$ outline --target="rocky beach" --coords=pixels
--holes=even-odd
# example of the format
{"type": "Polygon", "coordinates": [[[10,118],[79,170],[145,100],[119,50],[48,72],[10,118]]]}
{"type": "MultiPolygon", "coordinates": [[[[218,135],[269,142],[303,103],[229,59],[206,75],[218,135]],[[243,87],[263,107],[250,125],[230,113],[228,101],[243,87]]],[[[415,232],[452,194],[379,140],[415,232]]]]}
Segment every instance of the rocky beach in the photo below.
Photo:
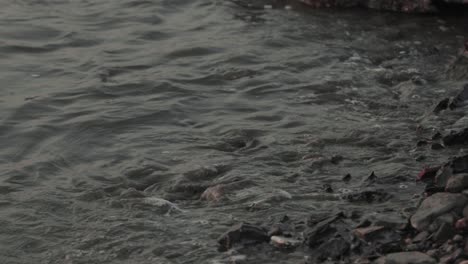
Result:
{"type": "Polygon", "coordinates": [[[194,264],[437,263],[462,263],[467,260],[468,118],[468,79],[466,2],[447,0],[413,1],[313,0],[96,0],[90,1],[41,0],[35,1],[2,1],[0,19],[0,264],[194,264]]]}
{"type": "MultiPolygon", "coordinates": [[[[354,211],[340,211],[322,215],[312,215],[307,219],[290,219],[286,213],[279,221],[272,224],[254,225],[247,223],[239,223],[218,238],[219,251],[228,251],[233,254],[232,263],[246,263],[242,252],[263,243],[285,252],[298,250],[305,253],[304,263],[323,263],[430,264],[434,263],[455,264],[468,264],[468,155],[448,157],[447,163],[423,168],[414,180],[425,184],[425,191],[414,196],[419,202],[413,207],[390,210],[399,212],[395,218],[394,212],[364,215],[354,211]],[[407,218],[401,216],[407,214],[407,218]]],[[[468,103],[468,82],[453,97],[441,99],[430,113],[444,119],[445,111],[459,111],[460,117],[454,124],[429,130],[422,125],[418,126],[416,132],[421,139],[414,144],[418,147],[426,147],[435,150],[447,148],[458,148],[462,153],[468,141],[468,118],[466,114],[468,103]]],[[[352,203],[368,203],[370,207],[374,201],[382,202],[388,200],[392,194],[376,187],[381,179],[373,172],[361,182],[361,187],[358,191],[340,194],[339,198],[352,203]]],[[[468,42],[465,42],[454,61],[447,66],[446,77],[461,80],[468,80],[468,42]]],[[[222,199],[224,186],[217,186],[206,189],[201,198],[213,202],[218,202],[222,199]]],[[[342,156],[334,156],[328,161],[334,164],[340,163],[342,156]]],[[[323,190],[328,193],[334,193],[333,186],[325,184],[323,190]]],[[[341,180],[347,182],[353,177],[347,173],[341,180]]]]}

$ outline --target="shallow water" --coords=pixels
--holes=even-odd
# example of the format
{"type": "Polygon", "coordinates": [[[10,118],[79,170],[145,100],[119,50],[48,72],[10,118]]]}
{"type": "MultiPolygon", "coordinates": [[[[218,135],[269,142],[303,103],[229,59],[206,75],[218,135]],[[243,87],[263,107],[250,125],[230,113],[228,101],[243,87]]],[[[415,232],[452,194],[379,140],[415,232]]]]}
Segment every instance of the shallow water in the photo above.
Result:
{"type": "MultiPolygon", "coordinates": [[[[290,11],[280,4],[264,10],[263,3],[246,8],[247,1],[196,0],[110,1],[3,1],[0,13],[0,172],[0,259],[2,263],[225,263],[230,255],[216,251],[216,238],[233,224],[243,221],[267,225],[286,214],[295,219],[304,219],[308,214],[342,210],[363,213],[383,212],[405,216],[401,208],[415,205],[414,195],[424,187],[413,179],[422,166],[441,162],[459,149],[432,150],[428,147],[416,148],[419,130],[430,131],[456,119],[457,113],[440,119],[430,114],[431,108],[439,98],[456,93],[463,81],[444,79],[444,70],[468,35],[465,17],[416,16],[355,10],[311,10],[295,4],[290,11]],[[381,180],[378,187],[393,195],[387,202],[353,203],[340,198],[340,193],[359,190],[363,179],[373,171],[381,180]],[[229,191],[221,202],[210,202],[199,199],[206,187],[227,184],[229,191]],[[354,177],[348,184],[340,179],[348,172],[354,177]],[[323,192],[323,184],[331,184],[334,193],[323,192]],[[330,157],[343,156],[340,162],[330,162],[330,157]]],[[[246,252],[248,263],[298,263],[305,255],[301,250],[291,253],[269,250],[246,252]]]]}

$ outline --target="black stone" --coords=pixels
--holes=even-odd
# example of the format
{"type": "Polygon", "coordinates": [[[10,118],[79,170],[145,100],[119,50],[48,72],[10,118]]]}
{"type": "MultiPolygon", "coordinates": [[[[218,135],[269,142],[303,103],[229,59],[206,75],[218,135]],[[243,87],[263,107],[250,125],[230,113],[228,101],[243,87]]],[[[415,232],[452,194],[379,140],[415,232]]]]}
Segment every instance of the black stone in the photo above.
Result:
{"type": "Polygon", "coordinates": [[[267,233],[266,230],[261,227],[245,223],[241,223],[234,226],[220,237],[218,240],[219,246],[220,244],[219,251],[227,251],[235,244],[243,242],[248,243],[253,243],[268,242],[270,238],[267,233]]]}
{"type": "Polygon", "coordinates": [[[448,98],[444,98],[446,99],[441,100],[436,106],[433,111],[436,115],[437,114],[443,110],[446,110],[449,106],[450,99],[448,98]]]}
{"type": "Polygon", "coordinates": [[[438,143],[434,143],[431,145],[431,149],[435,150],[439,150],[444,148],[444,146],[442,144],[438,143]]]}
{"type": "Polygon", "coordinates": [[[351,180],[352,177],[350,173],[346,174],[344,177],[343,175],[342,181],[343,181],[347,182],[351,180]]]}
{"type": "Polygon", "coordinates": [[[466,156],[462,156],[454,158],[451,162],[451,165],[453,173],[468,173],[468,155],[464,155],[466,156]]]}
{"type": "Polygon", "coordinates": [[[426,140],[419,140],[416,145],[418,146],[418,147],[427,145],[429,142],[426,140]]]}
{"type": "Polygon", "coordinates": [[[462,144],[467,144],[468,142],[468,128],[463,129],[458,131],[453,131],[449,134],[443,137],[443,141],[444,145],[448,146],[462,144]]]}
{"type": "Polygon", "coordinates": [[[364,179],[362,183],[365,185],[370,185],[374,183],[378,180],[378,178],[375,174],[373,170],[370,175],[366,178],[364,179]]]}

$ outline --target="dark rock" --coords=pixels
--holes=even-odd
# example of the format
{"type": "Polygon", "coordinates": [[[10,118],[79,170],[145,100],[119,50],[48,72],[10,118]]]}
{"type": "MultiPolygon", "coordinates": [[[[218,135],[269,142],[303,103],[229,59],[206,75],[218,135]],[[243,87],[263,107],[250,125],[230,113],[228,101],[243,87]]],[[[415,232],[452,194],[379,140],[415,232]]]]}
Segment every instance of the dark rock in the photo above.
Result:
{"type": "Polygon", "coordinates": [[[450,99],[448,98],[444,98],[446,99],[441,100],[436,106],[433,111],[436,115],[437,114],[443,110],[446,110],[449,106],[450,99]]]}
{"type": "Polygon", "coordinates": [[[417,179],[420,180],[429,180],[434,178],[435,177],[437,173],[440,168],[440,166],[435,166],[437,167],[431,167],[425,168],[418,174],[417,179]]]}
{"type": "Polygon", "coordinates": [[[468,98],[468,84],[466,84],[463,88],[463,89],[452,101],[449,106],[450,109],[452,110],[459,107],[466,105],[468,98]]]}
{"type": "Polygon", "coordinates": [[[442,138],[444,145],[449,146],[451,146],[461,144],[467,144],[468,142],[468,128],[467,128],[456,131],[451,131],[450,134],[447,135],[442,138]]]}
{"type": "Polygon", "coordinates": [[[424,248],[422,244],[409,244],[411,245],[406,246],[405,251],[416,251],[423,250],[424,248]]]}
{"type": "Polygon", "coordinates": [[[466,188],[468,187],[468,174],[457,174],[453,175],[448,179],[445,190],[448,192],[457,193],[462,191],[466,188]]]}
{"type": "Polygon", "coordinates": [[[135,189],[136,188],[129,188],[129,189],[122,191],[121,195],[120,193],[120,198],[127,199],[138,198],[142,198],[146,197],[144,193],[135,189]]]}
{"type": "Polygon", "coordinates": [[[225,233],[217,240],[220,245],[220,250],[223,251],[229,250],[233,245],[242,242],[250,243],[269,242],[270,238],[265,230],[261,227],[256,226],[250,224],[242,223],[232,227],[232,228],[225,233]]]}
{"type": "Polygon", "coordinates": [[[357,228],[361,228],[368,227],[372,224],[372,220],[371,222],[370,220],[366,218],[367,219],[364,219],[359,223],[358,224],[356,227],[357,228]]]}
{"type": "Polygon", "coordinates": [[[423,231],[419,233],[412,239],[413,243],[418,243],[425,242],[428,238],[430,234],[428,231],[423,231]]]}
{"type": "Polygon", "coordinates": [[[434,143],[431,145],[431,149],[434,150],[439,150],[444,148],[444,146],[442,144],[438,143],[434,143]]]}
{"type": "Polygon", "coordinates": [[[336,165],[337,164],[341,162],[344,158],[340,155],[335,155],[331,157],[330,161],[331,163],[336,165]]]}
{"type": "Polygon", "coordinates": [[[441,242],[445,241],[451,238],[455,235],[455,230],[452,224],[444,223],[442,224],[441,224],[438,230],[434,233],[432,238],[436,241],[441,242]]]}
{"type": "Polygon", "coordinates": [[[462,80],[464,81],[468,79],[468,52],[464,51],[463,51],[449,66],[447,70],[447,77],[454,80],[462,80]]]}
{"type": "Polygon", "coordinates": [[[410,219],[412,226],[416,229],[421,231],[426,229],[436,218],[444,214],[453,210],[460,211],[466,205],[467,199],[464,195],[460,194],[444,193],[436,193],[424,200],[414,215],[410,219]]]}
{"type": "Polygon", "coordinates": [[[370,175],[366,178],[364,179],[363,183],[367,184],[371,184],[376,182],[377,178],[377,177],[374,172],[373,170],[370,175]]]}
{"type": "Polygon", "coordinates": [[[283,230],[280,226],[276,225],[277,226],[273,226],[270,230],[267,235],[271,237],[272,236],[279,236],[283,234],[283,230]]]}
{"type": "Polygon", "coordinates": [[[349,174],[345,174],[347,175],[343,176],[342,181],[347,182],[349,182],[350,181],[352,177],[351,174],[347,173],[349,174]]]}
{"type": "Polygon", "coordinates": [[[465,244],[463,248],[463,251],[466,256],[468,256],[468,241],[466,238],[465,240],[465,244]]]}
{"type": "Polygon", "coordinates": [[[402,252],[389,254],[383,257],[379,258],[376,262],[378,264],[436,264],[436,260],[429,256],[423,253],[416,251],[412,251],[414,252],[402,252]]]}
{"type": "Polygon", "coordinates": [[[334,238],[325,242],[317,249],[318,255],[318,259],[320,260],[324,260],[330,258],[333,260],[338,260],[343,258],[348,252],[350,248],[350,243],[343,238],[341,237],[337,237],[339,238],[334,238]]]}
{"type": "Polygon", "coordinates": [[[464,155],[466,156],[455,157],[457,158],[451,159],[453,160],[449,163],[451,167],[454,174],[459,173],[468,173],[468,155],[464,155]]]}
{"type": "Polygon", "coordinates": [[[425,190],[424,191],[427,196],[429,196],[435,193],[442,192],[444,192],[445,188],[446,187],[441,187],[434,184],[435,183],[430,183],[425,186],[425,190]]]}
{"type": "Polygon", "coordinates": [[[442,138],[442,134],[440,132],[436,132],[432,137],[432,140],[437,140],[441,138],[442,138]]]}

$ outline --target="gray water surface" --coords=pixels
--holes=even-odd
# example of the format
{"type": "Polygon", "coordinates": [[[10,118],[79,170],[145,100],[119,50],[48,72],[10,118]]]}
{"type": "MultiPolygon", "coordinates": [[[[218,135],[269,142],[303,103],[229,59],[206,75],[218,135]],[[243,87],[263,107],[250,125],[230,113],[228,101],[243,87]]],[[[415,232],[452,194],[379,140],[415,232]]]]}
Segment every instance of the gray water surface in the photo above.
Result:
{"type": "MultiPolygon", "coordinates": [[[[228,263],[232,253],[217,252],[216,238],[232,225],[244,221],[265,225],[287,214],[298,221],[313,213],[327,213],[339,210],[367,213],[384,212],[405,216],[401,208],[415,205],[414,195],[424,187],[413,180],[421,167],[446,160],[441,153],[455,154],[457,150],[435,150],[415,147],[421,125],[427,132],[445,121],[430,115],[431,108],[440,97],[454,94],[463,82],[444,79],[444,70],[468,35],[466,19],[407,15],[356,10],[311,10],[297,4],[290,11],[279,5],[267,10],[220,0],[84,1],[23,1],[1,0],[0,16],[0,263],[228,263]],[[361,181],[373,171],[383,181],[379,187],[393,196],[389,201],[370,203],[352,203],[340,198],[340,193],[359,190],[361,181]],[[224,183],[228,190],[220,202],[210,202],[199,199],[204,189],[224,183]],[[326,194],[321,187],[329,183],[335,192],[326,194]],[[348,172],[354,177],[348,184],[340,179],[348,172]],[[343,161],[332,163],[330,157],[343,156],[343,161]]],[[[245,253],[248,263],[301,263],[305,253],[300,250],[291,253],[265,248],[245,253]]]]}

